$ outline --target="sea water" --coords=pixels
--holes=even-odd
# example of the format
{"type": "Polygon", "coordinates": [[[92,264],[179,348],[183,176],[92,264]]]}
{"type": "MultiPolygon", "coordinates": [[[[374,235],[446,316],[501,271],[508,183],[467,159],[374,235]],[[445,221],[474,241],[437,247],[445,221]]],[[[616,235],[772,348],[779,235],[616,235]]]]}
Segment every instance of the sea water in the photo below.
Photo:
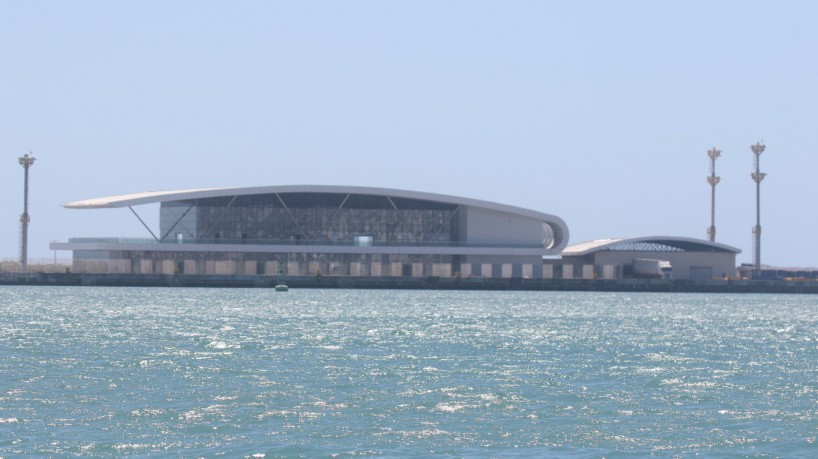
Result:
{"type": "Polygon", "coordinates": [[[126,288],[0,287],[0,457],[155,456],[180,457],[577,457],[813,457],[818,455],[818,300],[816,296],[618,293],[326,290],[126,288]]]}

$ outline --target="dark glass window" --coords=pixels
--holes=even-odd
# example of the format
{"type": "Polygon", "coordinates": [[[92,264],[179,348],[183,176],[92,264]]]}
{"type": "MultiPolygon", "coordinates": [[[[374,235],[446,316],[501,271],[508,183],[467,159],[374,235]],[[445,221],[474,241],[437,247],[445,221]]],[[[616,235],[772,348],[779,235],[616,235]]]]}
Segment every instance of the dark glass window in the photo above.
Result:
{"type": "Polygon", "coordinates": [[[196,203],[198,239],[213,239],[217,233],[224,239],[239,239],[269,241],[334,241],[352,243],[356,236],[370,236],[376,242],[412,243],[449,242],[457,241],[458,207],[452,204],[402,198],[390,198],[384,196],[334,193],[282,193],[276,194],[253,195],[202,199],[196,203]]]}

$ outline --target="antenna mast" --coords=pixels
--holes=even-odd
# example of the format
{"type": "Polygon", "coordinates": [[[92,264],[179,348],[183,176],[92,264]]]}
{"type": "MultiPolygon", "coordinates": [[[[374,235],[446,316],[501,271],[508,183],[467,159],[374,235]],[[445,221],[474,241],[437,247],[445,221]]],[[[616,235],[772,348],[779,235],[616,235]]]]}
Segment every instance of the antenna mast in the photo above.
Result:
{"type": "Polygon", "coordinates": [[[754,278],[760,278],[761,268],[760,252],[761,238],[760,209],[760,185],[767,174],[759,171],[759,160],[760,156],[764,151],[767,146],[761,143],[757,143],[750,148],[754,154],[754,167],[755,171],[751,173],[751,177],[756,183],[756,224],[753,230],[754,240],[754,278]]]}
{"type": "Polygon", "coordinates": [[[715,223],[715,202],[716,204],[715,195],[716,186],[720,181],[720,177],[715,175],[715,162],[722,152],[714,147],[707,152],[710,159],[710,175],[707,180],[711,187],[711,224],[707,232],[708,237],[711,242],[715,241],[716,230],[715,223]]]}
{"type": "Polygon", "coordinates": [[[29,180],[29,169],[36,159],[26,154],[24,156],[19,158],[19,163],[24,169],[24,211],[20,218],[21,226],[20,256],[23,272],[27,271],[28,262],[27,257],[28,231],[28,225],[30,221],[30,216],[28,212],[29,180]]]}

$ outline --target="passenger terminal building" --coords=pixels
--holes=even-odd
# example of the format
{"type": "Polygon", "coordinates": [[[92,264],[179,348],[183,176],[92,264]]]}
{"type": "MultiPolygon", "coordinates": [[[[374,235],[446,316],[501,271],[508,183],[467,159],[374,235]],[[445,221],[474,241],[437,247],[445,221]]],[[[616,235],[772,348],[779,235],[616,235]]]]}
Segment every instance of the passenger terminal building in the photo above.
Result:
{"type": "Polygon", "coordinates": [[[541,277],[543,256],[559,254],[568,243],[568,228],[560,217],[521,208],[467,198],[393,189],[339,186],[270,186],[151,192],[94,199],[62,204],[68,209],[131,208],[143,204],[160,203],[160,230],[150,239],[73,238],[67,243],[51,243],[52,250],[72,250],[74,272],[165,274],[277,275],[428,276],[541,277]]]}
{"type": "Polygon", "coordinates": [[[673,279],[701,279],[736,276],[736,248],[708,241],[674,237],[652,237],[598,240],[568,247],[569,230],[565,222],[557,216],[507,205],[461,197],[393,189],[343,186],[270,186],[149,192],[85,200],[63,204],[68,209],[129,208],[144,226],[135,206],[160,203],[159,232],[144,227],[153,237],[139,240],[111,238],[73,238],[66,242],[51,242],[51,250],[73,250],[73,272],[84,273],[157,274],[387,276],[405,277],[578,278],[627,278],[634,259],[652,258],[670,261],[673,266],[673,279]]]}

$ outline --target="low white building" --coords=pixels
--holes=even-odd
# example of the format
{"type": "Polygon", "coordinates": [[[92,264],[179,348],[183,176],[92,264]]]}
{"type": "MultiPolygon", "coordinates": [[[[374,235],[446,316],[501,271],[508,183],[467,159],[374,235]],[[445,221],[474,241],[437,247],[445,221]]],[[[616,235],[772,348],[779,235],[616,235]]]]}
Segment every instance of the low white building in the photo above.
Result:
{"type": "Polygon", "coordinates": [[[669,261],[672,267],[672,279],[705,280],[715,278],[735,277],[737,275],[736,256],[741,250],[731,246],[699,239],[665,236],[649,236],[651,237],[603,239],[568,246],[562,253],[562,260],[554,261],[555,265],[572,266],[593,266],[594,277],[615,279],[633,277],[632,267],[634,259],[651,259],[669,261]]]}

